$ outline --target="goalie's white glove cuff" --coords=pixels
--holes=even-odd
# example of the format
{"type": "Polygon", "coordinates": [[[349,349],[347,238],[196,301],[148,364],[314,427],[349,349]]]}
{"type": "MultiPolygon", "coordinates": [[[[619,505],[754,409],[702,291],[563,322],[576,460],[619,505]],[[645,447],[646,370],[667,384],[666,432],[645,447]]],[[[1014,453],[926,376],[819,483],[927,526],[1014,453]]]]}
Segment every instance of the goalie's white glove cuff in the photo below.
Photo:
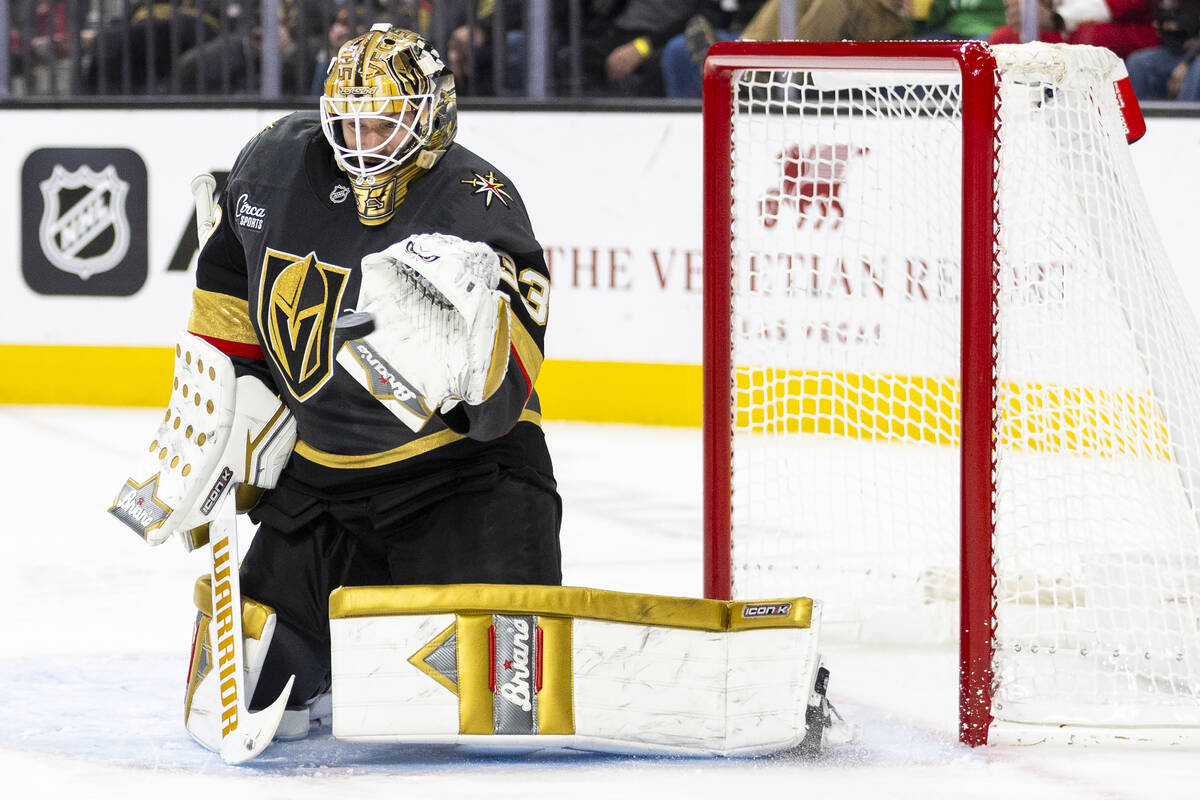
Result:
{"type": "Polygon", "coordinates": [[[507,298],[498,288],[501,272],[500,258],[490,246],[443,234],[417,234],[364,257],[361,263],[362,280],[357,310],[373,315],[376,330],[363,340],[420,393],[428,408],[439,408],[451,399],[474,405],[480,404],[500,386],[507,366],[509,342],[509,310],[507,298]]]}

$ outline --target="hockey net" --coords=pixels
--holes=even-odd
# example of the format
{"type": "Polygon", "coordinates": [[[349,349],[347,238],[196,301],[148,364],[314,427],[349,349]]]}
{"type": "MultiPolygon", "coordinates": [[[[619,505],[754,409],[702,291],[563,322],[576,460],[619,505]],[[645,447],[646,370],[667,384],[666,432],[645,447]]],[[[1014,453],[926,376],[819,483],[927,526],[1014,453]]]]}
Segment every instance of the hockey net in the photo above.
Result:
{"type": "Polygon", "coordinates": [[[706,593],[717,598],[810,595],[824,600],[827,632],[868,640],[960,640],[962,739],[985,742],[991,720],[1032,725],[1178,729],[1200,724],[1200,335],[1155,232],[1130,159],[1116,81],[1124,69],[1108,51],[1037,44],[989,48],[978,43],[729,43],[711,50],[705,78],[705,301],[706,593]]]}

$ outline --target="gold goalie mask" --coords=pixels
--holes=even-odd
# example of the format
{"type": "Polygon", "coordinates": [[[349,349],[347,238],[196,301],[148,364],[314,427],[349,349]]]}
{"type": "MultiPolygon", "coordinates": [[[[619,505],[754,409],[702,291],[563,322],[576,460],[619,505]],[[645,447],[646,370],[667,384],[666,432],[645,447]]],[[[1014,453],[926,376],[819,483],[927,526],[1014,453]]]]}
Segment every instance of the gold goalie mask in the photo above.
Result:
{"type": "Polygon", "coordinates": [[[435,50],[419,34],[385,24],[376,25],[367,33],[345,43],[331,61],[320,103],[322,129],[340,167],[350,176],[361,222],[370,226],[384,223],[393,215],[412,179],[432,167],[453,140],[457,124],[454,80],[435,50]]]}

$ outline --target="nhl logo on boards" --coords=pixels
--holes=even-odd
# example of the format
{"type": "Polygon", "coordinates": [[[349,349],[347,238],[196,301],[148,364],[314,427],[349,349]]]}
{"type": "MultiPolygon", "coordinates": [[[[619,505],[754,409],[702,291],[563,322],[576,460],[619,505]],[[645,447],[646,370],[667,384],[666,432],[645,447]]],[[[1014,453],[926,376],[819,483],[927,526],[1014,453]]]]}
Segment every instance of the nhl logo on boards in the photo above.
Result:
{"type": "Polygon", "coordinates": [[[59,269],[76,274],[86,280],[94,274],[105,272],[116,266],[129,250],[130,233],[124,205],[129,185],[118,176],[113,166],[108,164],[99,174],[86,165],[69,172],[56,163],[50,176],[39,184],[43,199],[43,213],[39,230],[39,240],[46,257],[59,269]],[[70,190],[87,190],[67,207],[64,198],[70,190]]]}
{"type": "Polygon", "coordinates": [[[134,294],[144,284],[147,275],[146,240],[147,197],[145,164],[137,154],[128,149],[75,148],[46,148],[34,151],[26,160],[22,172],[22,271],[27,284],[38,293],[123,296],[134,294]]]}

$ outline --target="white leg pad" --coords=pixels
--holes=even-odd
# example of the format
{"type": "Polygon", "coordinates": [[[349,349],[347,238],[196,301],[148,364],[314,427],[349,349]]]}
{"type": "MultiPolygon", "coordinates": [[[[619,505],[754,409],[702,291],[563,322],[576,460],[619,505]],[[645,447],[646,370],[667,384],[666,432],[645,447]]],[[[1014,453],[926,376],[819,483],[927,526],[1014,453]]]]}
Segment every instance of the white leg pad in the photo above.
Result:
{"type": "Polygon", "coordinates": [[[818,647],[820,604],[805,598],[745,603],[648,596],[566,587],[468,585],[437,587],[366,587],[337,589],[331,598],[334,736],[343,740],[449,742],[500,748],[562,747],[619,752],[709,755],[758,754],[797,747],[804,739],[820,663],[818,647]]]}

